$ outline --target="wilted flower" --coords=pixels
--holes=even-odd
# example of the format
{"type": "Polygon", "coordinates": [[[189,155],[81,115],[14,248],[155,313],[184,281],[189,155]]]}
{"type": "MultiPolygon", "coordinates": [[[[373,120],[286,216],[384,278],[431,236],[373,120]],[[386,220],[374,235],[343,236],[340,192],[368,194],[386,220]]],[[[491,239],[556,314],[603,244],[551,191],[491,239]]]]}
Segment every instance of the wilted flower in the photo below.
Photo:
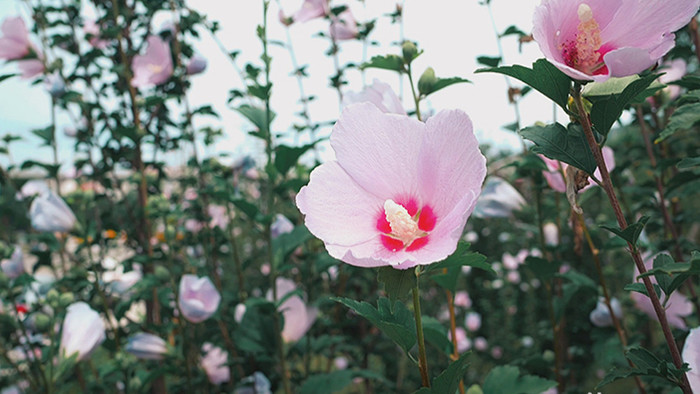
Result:
{"type": "MultiPolygon", "coordinates": [[[[600,297],[598,301],[595,309],[589,314],[589,318],[592,324],[598,327],[605,327],[613,325],[613,321],[608,308],[605,302],[604,298],[600,297]]],[[[622,319],[622,311],[620,301],[616,298],[612,298],[610,302],[612,308],[615,315],[618,319],[622,319]]]]}
{"type": "Polygon", "coordinates": [[[29,211],[32,227],[39,231],[46,232],[66,232],[72,229],[76,222],[76,217],[66,203],[52,191],[48,190],[37,197],[33,200],[29,211]]]}
{"type": "Polygon", "coordinates": [[[390,265],[396,268],[405,269],[442,260],[454,252],[468,217],[474,207],[486,172],[485,159],[479,150],[469,117],[460,110],[442,111],[423,123],[405,116],[382,113],[374,104],[362,103],[346,107],[333,130],[331,141],[337,160],[324,163],[313,170],[309,184],[301,189],[296,199],[297,205],[305,217],[305,224],[312,234],[323,240],[330,255],[349,264],[366,267],[390,265]]]}
{"type": "Polygon", "coordinates": [[[389,113],[393,113],[402,115],[406,115],[406,112],[397,96],[389,85],[374,78],[372,85],[366,87],[360,92],[348,92],[343,97],[343,106],[347,106],[354,103],[369,102],[378,107],[382,112],[389,113]]]}
{"type": "Polygon", "coordinates": [[[19,245],[15,245],[15,248],[10,258],[2,260],[0,264],[1,271],[8,277],[12,279],[16,278],[25,272],[24,263],[24,258],[21,247],[19,245]]]}
{"type": "Polygon", "coordinates": [[[277,214],[274,221],[271,225],[270,229],[272,238],[276,238],[282,234],[289,233],[294,229],[294,224],[285,216],[281,214],[277,214]]]}
{"type": "Polygon", "coordinates": [[[468,312],[465,318],[465,325],[469,331],[475,332],[476,331],[481,327],[481,317],[479,313],[475,312],[468,312]]]}
{"type": "MultiPolygon", "coordinates": [[[[311,327],[315,321],[318,312],[317,308],[307,306],[300,296],[294,295],[285,300],[278,308],[283,314],[284,318],[284,326],[282,332],[282,337],[285,342],[295,342],[302,338],[311,327]]],[[[296,286],[293,281],[285,278],[278,277],[276,281],[277,294],[278,300],[283,298],[290,293],[296,291],[296,286]]],[[[271,289],[267,294],[268,300],[273,301],[271,289]]]]}
{"type": "Polygon", "coordinates": [[[215,313],[218,308],[221,296],[208,277],[198,277],[194,275],[187,274],[182,276],[179,287],[179,294],[178,301],[179,307],[184,317],[189,321],[193,323],[198,323],[208,319],[215,313]]]}
{"type": "Polygon", "coordinates": [[[147,38],[148,45],[146,51],[143,55],[138,55],[133,58],[132,66],[133,78],[131,82],[133,86],[139,88],[162,84],[168,80],[173,72],[172,62],[169,44],[156,35],[152,35],[147,38]]]}
{"type": "Polygon", "coordinates": [[[187,75],[195,75],[201,73],[206,69],[207,65],[207,59],[200,55],[196,53],[189,61],[186,67],[186,71],[187,75]]]}
{"type": "MultiPolygon", "coordinates": [[[[675,290],[671,295],[666,303],[666,308],[665,312],[669,324],[677,328],[684,329],[688,328],[683,318],[693,313],[693,306],[691,301],[684,295],[675,290]]],[[[655,319],[658,319],[650,299],[646,295],[636,292],[631,292],[630,295],[638,309],[655,319]]],[[[647,270],[653,269],[653,262],[656,256],[649,255],[644,260],[644,264],[647,270]]],[[[640,272],[635,267],[633,280],[636,282],[640,272]]],[[[653,285],[657,283],[656,278],[652,275],[650,279],[653,285]]]]}
{"type": "Polygon", "coordinates": [[[601,82],[611,77],[622,77],[638,73],[652,66],[674,46],[675,37],[673,32],[686,25],[697,12],[700,5],[700,0],[632,0],[549,0],[543,2],[535,9],[533,35],[543,53],[548,60],[566,74],[574,79],[601,82]]]}
{"type": "Polygon", "coordinates": [[[142,332],[140,332],[129,337],[125,350],[129,353],[140,359],[157,360],[161,360],[167,352],[167,346],[165,341],[161,338],[153,334],[142,332]]]}
{"type": "Polygon", "coordinates": [[[205,353],[200,362],[201,367],[204,369],[211,383],[217,385],[226,382],[230,380],[230,370],[226,364],[228,360],[228,352],[224,351],[219,347],[214,346],[210,343],[204,343],[201,350],[205,353]]]}
{"type": "Polygon", "coordinates": [[[85,360],[105,339],[105,324],[98,313],[92,309],[84,302],[77,302],[68,306],[66,315],[62,325],[60,349],[62,354],[66,357],[69,357],[75,353],[78,353],[78,360],[85,360]]]}
{"type": "Polygon", "coordinates": [[[337,40],[348,40],[356,38],[358,36],[359,32],[356,21],[349,8],[347,8],[337,16],[333,15],[331,16],[330,33],[331,37],[337,40]]]}
{"type": "Polygon", "coordinates": [[[683,361],[689,364],[690,369],[687,373],[687,375],[691,388],[693,392],[700,392],[700,327],[692,328],[686,338],[682,353],[682,357],[683,361]]]}
{"type": "Polygon", "coordinates": [[[525,200],[521,194],[509,183],[501,178],[497,177],[490,177],[487,181],[474,209],[473,215],[480,218],[507,217],[511,215],[513,211],[519,210],[526,204],[525,200]]]}

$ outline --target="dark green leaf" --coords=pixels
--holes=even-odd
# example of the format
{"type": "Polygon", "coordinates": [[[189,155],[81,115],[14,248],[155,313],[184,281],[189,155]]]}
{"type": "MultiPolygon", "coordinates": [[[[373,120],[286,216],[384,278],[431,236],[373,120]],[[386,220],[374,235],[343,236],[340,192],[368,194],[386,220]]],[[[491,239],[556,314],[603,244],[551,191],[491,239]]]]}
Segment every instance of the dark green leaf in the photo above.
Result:
{"type": "Polygon", "coordinates": [[[490,67],[497,67],[501,61],[501,57],[480,56],[476,59],[479,64],[481,64],[490,67]]]}
{"type": "Polygon", "coordinates": [[[275,167],[280,174],[285,174],[294,166],[295,166],[300,156],[309,150],[313,148],[315,144],[311,143],[300,147],[292,147],[284,145],[280,145],[275,148],[275,160],[274,158],[275,167]]]}
{"type": "Polygon", "coordinates": [[[527,34],[515,26],[511,25],[502,33],[499,35],[502,37],[510,35],[517,35],[520,37],[527,36],[527,34]]]}
{"type": "Polygon", "coordinates": [[[655,141],[657,143],[661,142],[675,133],[680,130],[687,130],[693,127],[696,123],[700,122],[700,103],[690,103],[682,106],[675,110],[671,116],[669,121],[666,127],[655,141]]]}
{"type": "Polygon", "coordinates": [[[390,70],[398,72],[405,72],[403,59],[397,55],[390,54],[385,56],[373,56],[369,62],[363,63],[360,67],[360,69],[372,68],[376,68],[390,70]]]}
{"type": "Polygon", "coordinates": [[[617,94],[612,94],[606,97],[602,97],[595,100],[591,98],[593,104],[590,115],[591,120],[597,131],[606,136],[613,124],[618,120],[625,108],[634,99],[648,88],[651,83],[655,81],[658,76],[656,74],[652,74],[633,81],[627,85],[621,93],[617,94]]]}
{"type": "Polygon", "coordinates": [[[426,341],[434,346],[446,355],[452,354],[453,350],[453,345],[447,336],[447,329],[443,326],[441,322],[434,318],[427,316],[421,316],[426,341]]]}
{"type": "Polygon", "coordinates": [[[469,266],[481,269],[496,275],[496,273],[486,261],[486,257],[476,252],[469,252],[470,243],[460,241],[455,252],[444,260],[440,262],[430,265],[426,268],[426,272],[435,272],[444,268],[469,266]]]}
{"type": "Polygon", "coordinates": [[[381,380],[385,380],[382,376],[371,370],[340,370],[324,374],[313,375],[306,379],[299,390],[299,394],[323,394],[339,392],[352,383],[353,379],[360,377],[368,379],[381,380]]]}
{"type": "MultiPolygon", "coordinates": [[[[629,291],[634,291],[642,294],[648,297],[649,295],[644,284],[642,283],[633,283],[625,285],[624,290],[629,291]]],[[[660,287],[656,284],[653,284],[653,287],[658,297],[662,296],[661,295],[661,291],[660,287]]]]}
{"type": "Polygon", "coordinates": [[[677,165],[678,170],[679,169],[683,169],[695,167],[700,166],[700,157],[690,157],[682,159],[677,165]]]}
{"type": "Polygon", "coordinates": [[[601,227],[617,235],[629,243],[635,245],[644,227],[650,218],[649,216],[642,216],[638,222],[630,225],[624,230],[622,230],[618,227],[601,225],[601,227]]]}
{"type": "Polygon", "coordinates": [[[536,153],[540,153],[551,159],[559,160],[582,170],[592,175],[597,167],[594,156],[579,125],[571,124],[566,128],[557,122],[546,126],[534,126],[525,128],[520,131],[520,136],[537,144],[530,149],[536,153]]]}
{"type": "Polygon", "coordinates": [[[460,380],[464,377],[469,365],[467,361],[470,353],[465,353],[457,360],[451,363],[445,370],[432,380],[432,384],[430,388],[424,387],[414,393],[415,394],[440,394],[455,393],[458,388],[460,380]]]}
{"type": "Polygon", "coordinates": [[[417,278],[413,269],[396,269],[390,266],[380,267],[378,274],[378,280],[384,284],[385,291],[391,300],[403,299],[417,284],[417,278]]]}
{"type": "Polygon", "coordinates": [[[1,82],[9,78],[19,75],[20,74],[12,73],[11,74],[7,74],[3,75],[0,76],[0,82],[1,82]]]}
{"type": "MultiPolygon", "coordinates": [[[[262,132],[269,132],[268,128],[265,109],[255,107],[248,105],[241,105],[235,110],[245,117],[262,132]]],[[[270,124],[274,118],[275,113],[270,113],[270,124]]]]}
{"type": "Polygon", "coordinates": [[[653,353],[648,350],[638,346],[632,346],[627,349],[624,356],[636,366],[633,368],[612,369],[596,387],[596,389],[606,385],[616,380],[634,376],[653,376],[665,379],[677,385],[681,380],[681,376],[683,372],[688,370],[686,363],[681,370],[677,368],[671,363],[660,359],[653,353]]]}
{"type": "Polygon", "coordinates": [[[420,93],[426,96],[436,92],[448,86],[459,83],[472,83],[469,80],[458,77],[453,77],[449,78],[437,78],[437,81],[433,84],[432,88],[426,92],[420,93]]]}
{"type": "Polygon", "coordinates": [[[571,84],[571,79],[553,65],[544,59],[540,59],[533,63],[533,69],[517,65],[483,69],[476,70],[476,73],[485,72],[494,72],[504,74],[515,78],[525,83],[552,100],[566,111],[571,84]]]}
{"type": "Polygon", "coordinates": [[[52,144],[53,138],[53,127],[51,126],[47,126],[49,127],[38,129],[34,129],[30,131],[41,139],[42,139],[44,145],[49,146],[52,144]]]}
{"type": "Polygon", "coordinates": [[[520,370],[514,366],[507,365],[493,368],[486,378],[483,385],[483,392],[490,394],[538,394],[558,385],[555,381],[545,379],[537,376],[529,375],[521,375],[520,370]]]}
{"type": "Polygon", "coordinates": [[[282,234],[272,240],[273,255],[275,267],[279,267],[282,261],[284,261],[285,257],[294,250],[308,240],[312,238],[311,234],[308,230],[305,225],[297,225],[291,232],[282,234]]]}
{"type": "Polygon", "coordinates": [[[231,200],[235,207],[247,215],[250,219],[254,220],[258,220],[259,211],[257,207],[253,204],[244,199],[240,198],[235,199],[231,200]]]}
{"type": "Polygon", "coordinates": [[[533,256],[528,256],[525,260],[525,267],[532,271],[535,276],[540,280],[545,282],[551,279],[558,273],[559,269],[559,264],[554,263],[542,258],[537,257],[533,256]]]}

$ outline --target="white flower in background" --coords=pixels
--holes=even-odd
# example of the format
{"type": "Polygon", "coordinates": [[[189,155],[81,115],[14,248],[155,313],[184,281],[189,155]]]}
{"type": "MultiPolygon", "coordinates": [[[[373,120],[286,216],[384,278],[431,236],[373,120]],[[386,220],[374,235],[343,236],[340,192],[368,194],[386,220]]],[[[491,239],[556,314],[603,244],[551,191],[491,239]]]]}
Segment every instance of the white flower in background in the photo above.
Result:
{"type": "Polygon", "coordinates": [[[142,332],[140,332],[129,337],[125,350],[129,353],[140,359],[157,360],[161,360],[167,352],[167,346],[165,341],[161,338],[153,334],[142,332]]]}
{"type": "Polygon", "coordinates": [[[484,218],[503,217],[511,216],[512,212],[521,209],[526,203],[525,199],[516,189],[503,179],[498,177],[489,177],[478,199],[473,212],[474,217],[484,218]]]}
{"type": "Polygon", "coordinates": [[[288,218],[281,214],[277,214],[274,221],[271,225],[270,229],[272,238],[276,238],[282,234],[289,233],[294,229],[294,225],[288,218]]]}
{"type": "Polygon", "coordinates": [[[179,287],[179,291],[178,304],[183,316],[189,321],[193,323],[198,323],[208,319],[215,313],[218,308],[221,296],[208,277],[199,277],[187,274],[182,276],[179,287]]]}
{"type": "MultiPolygon", "coordinates": [[[[591,323],[598,327],[605,327],[613,325],[613,321],[608,308],[605,302],[603,297],[600,297],[594,310],[590,312],[589,317],[591,323]]],[[[620,301],[616,298],[612,298],[610,303],[614,313],[617,318],[620,319],[622,318],[622,311],[620,301]]]]}
{"type": "Polygon", "coordinates": [[[52,191],[46,191],[35,198],[30,207],[30,216],[32,227],[39,231],[46,232],[66,232],[72,229],[76,222],[76,217],[66,203],[52,191]]]}
{"type": "Polygon", "coordinates": [[[210,382],[217,385],[230,381],[230,368],[226,365],[228,361],[228,352],[224,351],[219,347],[215,346],[210,343],[204,343],[201,350],[205,353],[200,362],[201,367],[205,370],[210,382]]]}
{"type": "Polygon", "coordinates": [[[105,339],[105,323],[97,312],[84,302],[77,302],[68,306],[66,316],[63,322],[60,347],[62,356],[69,357],[75,353],[78,353],[78,360],[85,360],[105,339]]]}
{"type": "Polygon", "coordinates": [[[1,271],[11,279],[15,279],[16,278],[25,272],[24,263],[24,258],[21,247],[19,245],[15,245],[15,248],[10,258],[2,260],[0,264],[1,271]]]}

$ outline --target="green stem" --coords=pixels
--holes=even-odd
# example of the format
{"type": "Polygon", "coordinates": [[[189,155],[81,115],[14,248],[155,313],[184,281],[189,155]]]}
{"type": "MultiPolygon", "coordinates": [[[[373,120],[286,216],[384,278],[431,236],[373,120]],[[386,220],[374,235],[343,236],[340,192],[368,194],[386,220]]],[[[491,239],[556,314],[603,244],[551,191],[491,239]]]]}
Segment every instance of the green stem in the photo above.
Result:
{"type": "Polygon", "coordinates": [[[419,366],[422,382],[423,387],[430,387],[430,382],[429,377],[425,343],[422,323],[419,292],[418,281],[416,281],[416,285],[412,290],[414,310],[416,325],[417,338],[419,354],[419,366]]]}
{"type": "Polygon", "coordinates": [[[412,76],[411,64],[408,64],[407,71],[407,73],[411,90],[413,97],[415,106],[416,116],[418,120],[422,121],[422,119],[419,106],[420,101],[420,97],[416,94],[415,88],[412,76]]]}

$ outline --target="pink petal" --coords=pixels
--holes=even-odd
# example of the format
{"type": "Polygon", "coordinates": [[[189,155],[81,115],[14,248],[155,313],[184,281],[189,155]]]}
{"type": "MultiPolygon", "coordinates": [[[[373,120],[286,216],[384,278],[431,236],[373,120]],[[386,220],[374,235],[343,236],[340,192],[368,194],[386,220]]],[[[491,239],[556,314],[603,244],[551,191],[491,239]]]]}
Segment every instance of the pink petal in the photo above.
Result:
{"type": "Polygon", "coordinates": [[[655,64],[658,58],[651,58],[648,50],[638,48],[626,47],[611,51],[603,56],[604,61],[609,71],[609,76],[614,77],[622,77],[632,75],[641,72],[655,64]]]}
{"type": "Polygon", "coordinates": [[[682,358],[684,362],[688,363],[691,370],[687,374],[687,375],[691,388],[693,392],[700,392],[700,327],[692,328],[686,338],[682,353],[682,358]]]}
{"type": "Polygon", "coordinates": [[[376,105],[382,112],[406,115],[406,113],[399,99],[390,86],[387,84],[375,79],[372,84],[373,85],[367,87],[360,92],[349,92],[344,95],[343,100],[343,106],[347,106],[354,103],[370,102],[376,105]]]}
{"type": "Polygon", "coordinates": [[[0,59],[12,60],[21,58],[28,54],[31,44],[29,40],[28,31],[26,25],[21,17],[9,17],[4,20],[0,28],[3,34],[3,35],[0,39],[0,59]]]}
{"type": "Polygon", "coordinates": [[[310,20],[316,18],[324,16],[330,12],[328,4],[328,0],[305,0],[301,7],[293,16],[294,22],[305,22],[310,20]]]}
{"type": "Polygon", "coordinates": [[[21,78],[28,79],[36,76],[43,73],[44,69],[44,66],[41,60],[34,59],[30,60],[23,60],[17,61],[17,65],[21,72],[21,78]]]}
{"type": "Polygon", "coordinates": [[[132,68],[134,76],[132,80],[132,85],[139,88],[163,83],[169,79],[173,71],[169,44],[163,40],[158,36],[153,35],[147,38],[148,45],[145,53],[134,57],[132,63],[132,68]]]}

